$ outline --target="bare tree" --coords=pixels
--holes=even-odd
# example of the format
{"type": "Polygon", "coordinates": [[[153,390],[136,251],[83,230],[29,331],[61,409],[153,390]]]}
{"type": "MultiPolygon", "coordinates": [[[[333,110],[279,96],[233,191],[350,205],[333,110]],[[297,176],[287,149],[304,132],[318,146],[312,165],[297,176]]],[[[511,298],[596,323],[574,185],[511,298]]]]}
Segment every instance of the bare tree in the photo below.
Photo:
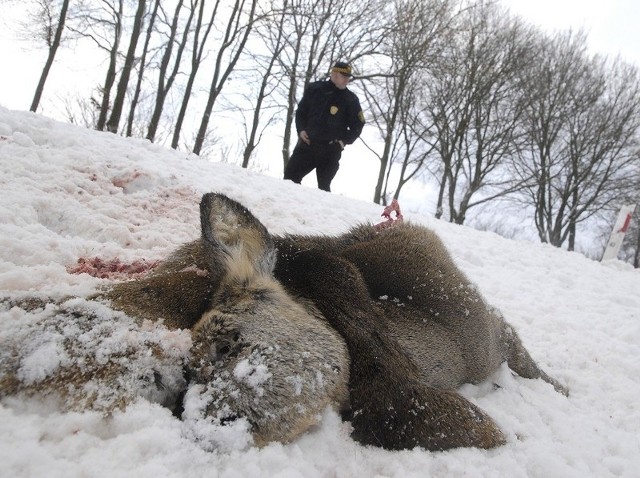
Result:
{"type": "Polygon", "coordinates": [[[149,51],[155,23],[160,6],[161,0],[154,0],[149,16],[147,30],[139,62],[139,64],[136,85],[131,99],[127,121],[126,134],[127,137],[132,136],[134,119],[135,119],[135,112],[139,102],[142,89],[142,85],[144,74],[146,70],[147,55],[149,51]]]}
{"type": "Polygon", "coordinates": [[[606,209],[619,204],[626,191],[621,187],[633,170],[632,166],[637,160],[638,134],[640,130],[640,86],[637,68],[617,62],[608,67],[604,59],[596,57],[590,63],[589,76],[585,76],[581,83],[577,85],[580,96],[575,99],[575,112],[569,118],[567,135],[570,166],[570,177],[565,182],[559,196],[561,204],[567,203],[567,213],[558,207],[555,224],[560,224],[565,221],[567,225],[561,236],[556,231],[553,237],[560,237],[560,245],[568,238],[568,250],[574,250],[577,224],[606,209]]]}
{"type": "MultiPolygon", "coordinates": [[[[401,165],[401,176],[398,184],[399,188],[410,177],[417,173],[424,158],[424,153],[431,148],[422,141],[430,125],[418,120],[420,114],[415,102],[418,91],[424,87],[421,81],[425,71],[433,66],[448,35],[454,12],[453,4],[445,0],[398,0],[387,7],[386,18],[392,18],[380,51],[385,57],[378,59],[379,73],[370,77],[364,91],[372,114],[372,118],[383,144],[382,151],[377,154],[380,164],[373,200],[378,203],[387,201],[387,190],[392,166],[399,161],[401,165]],[[407,176],[407,167],[415,152],[423,159],[416,159],[417,168],[407,176]]],[[[397,189],[395,197],[400,193],[397,189]]]]}
{"type": "Polygon", "coordinates": [[[245,142],[242,154],[242,167],[247,168],[252,155],[261,139],[263,130],[270,126],[274,119],[273,114],[264,122],[262,118],[266,100],[270,97],[277,86],[278,80],[273,74],[277,61],[285,46],[283,25],[285,20],[285,13],[288,7],[288,0],[283,0],[282,8],[258,15],[261,19],[256,25],[256,32],[269,50],[269,55],[251,55],[251,62],[255,65],[264,65],[259,75],[260,81],[251,110],[250,121],[245,122],[245,142]]]}
{"type": "Polygon", "coordinates": [[[585,35],[566,32],[544,41],[541,47],[542,60],[524,73],[528,80],[523,91],[527,104],[527,121],[524,127],[528,146],[520,152],[517,170],[521,177],[531,178],[525,191],[535,210],[535,223],[541,241],[560,247],[568,240],[568,249],[575,248],[576,226],[601,211],[618,196],[619,182],[627,175],[629,166],[636,158],[638,132],[640,127],[640,93],[637,68],[617,62],[608,67],[606,59],[597,57],[589,58],[585,51],[585,35]]]}
{"type": "Polygon", "coordinates": [[[65,26],[69,4],[69,0],[63,0],[56,15],[57,2],[53,0],[41,0],[38,2],[39,10],[37,15],[38,19],[38,24],[42,27],[41,35],[48,48],[48,55],[31,103],[30,111],[34,112],[37,110],[51,68],[55,59],[56,54],[62,40],[62,36],[65,26]]]}
{"type": "Polygon", "coordinates": [[[213,107],[218,97],[244,49],[250,32],[253,26],[257,0],[235,0],[228,13],[227,26],[218,44],[218,49],[215,59],[214,71],[212,75],[207,102],[193,148],[194,154],[200,154],[205,140],[213,107]]]}
{"type": "Polygon", "coordinates": [[[519,152],[517,166],[520,177],[530,185],[526,190],[530,202],[535,208],[535,222],[541,242],[557,243],[559,239],[553,236],[554,211],[556,204],[553,194],[554,187],[552,182],[555,176],[562,173],[564,165],[560,159],[567,156],[566,143],[562,141],[563,130],[571,114],[571,102],[577,77],[585,73],[585,39],[583,34],[576,35],[571,32],[565,32],[553,38],[543,37],[533,46],[539,53],[541,59],[523,72],[523,87],[522,91],[527,108],[523,125],[526,141],[525,148],[519,152]]]}
{"type": "Polygon", "coordinates": [[[100,87],[99,93],[101,97],[97,99],[92,98],[91,101],[99,112],[95,127],[99,131],[104,130],[111,104],[111,94],[117,75],[117,64],[122,33],[124,27],[123,22],[124,0],[105,0],[97,4],[90,2],[82,2],[74,22],[67,28],[80,38],[88,39],[94,43],[100,50],[104,50],[108,56],[107,69],[103,86],[100,87]]]}
{"type": "Polygon", "coordinates": [[[431,76],[425,79],[427,95],[426,109],[434,126],[434,146],[439,154],[439,187],[436,216],[441,217],[445,212],[450,221],[463,224],[470,208],[508,194],[523,186],[520,182],[514,182],[503,165],[515,152],[517,126],[524,111],[516,93],[517,79],[521,70],[533,59],[529,49],[530,29],[495,5],[479,3],[459,15],[457,32],[448,43],[441,62],[431,69],[431,76]]]}
{"type": "Polygon", "coordinates": [[[110,9],[113,16],[113,24],[114,33],[109,50],[109,61],[104,84],[101,90],[102,98],[99,107],[99,112],[98,121],[95,128],[100,131],[104,130],[111,104],[111,91],[115,83],[117,67],[118,54],[122,30],[123,1],[119,0],[116,5],[117,9],[110,9]]]}
{"type": "Polygon", "coordinates": [[[137,4],[137,8],[133,22],[133,30],[130,38],[129,45],[120,76],[117,87],[116,95],[112,106],[111,115],[106,125],[109,132],[117,133],[124,106],[125,96],[128,89],[130,76],[134,66],[135,55],[140,34],[142,30],[146,5],[146,0],[138,0],[137,4]]]}
{"type": "Polygon", "coordinates": [[[181,10],[183,5],[183,0],[179,0],[176,5],[172,22],[170,26],[168,35],[158,74],[158,82],[155,103],[147,134],[147,139],[154,141],[164,106],[171,88],[179,71],[184,51],[186,47],[191,26],[195,13],[195,7],[198,2],[192,2],[191,8],[188,8],[186,24],[181,27],[179,23],[181,10]],[[173,53],[174,45],[179,32],[179,27],[182,29],[181,39],[176,43],[177,51],[173,60],[173,66],[169,72],[169,66],[173,53]]]}
{"type": "Polygon", "coordinates": [[[311,81],[318,80],[327,76],[332,63],[337,60],[350,60],[354,65],[363,64],[366,57],[371,57],[381,43],[380,26],[384,18],[381,11],[385,2],[378,0],[366,2],[353,2],[346,0],[292,0],[282,11],[285,18],[282,26],[285,45],[277,59],[279,70],[282,75],[282,88],[285,108],[282,150],[283,167],[288,163],[292,139],[297,139],[294,129],[294,115],[300,96],[311,81]]]}
{"type": "Polygon", "coordinates": [[[208,37],[214,25],[220,5],[220,0],[216,0],[210,13],[204,8],[207,5],[205,0],[193,0],[191,3],[191,9],[195,11],[197,7],[196,21],[192,39],[190,70],[176,121],[173,130],[171,145],[172,149],[177,149],[178,147],[188,107],[198,72],[202,64],[208,37]]]}

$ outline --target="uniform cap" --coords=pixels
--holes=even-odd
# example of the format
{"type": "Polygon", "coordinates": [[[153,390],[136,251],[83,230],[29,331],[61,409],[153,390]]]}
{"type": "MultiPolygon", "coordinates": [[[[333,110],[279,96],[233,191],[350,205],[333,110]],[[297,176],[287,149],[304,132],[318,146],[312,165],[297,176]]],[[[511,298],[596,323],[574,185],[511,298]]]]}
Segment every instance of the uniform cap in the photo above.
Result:
{"type": "Polygon", "coordinates": [[[352,76],[352,68],[348,63],[340,61],[339,61],[334,64],[334,65],[331,70],[333,72],[337,72],[351,77],[352,76]]]}

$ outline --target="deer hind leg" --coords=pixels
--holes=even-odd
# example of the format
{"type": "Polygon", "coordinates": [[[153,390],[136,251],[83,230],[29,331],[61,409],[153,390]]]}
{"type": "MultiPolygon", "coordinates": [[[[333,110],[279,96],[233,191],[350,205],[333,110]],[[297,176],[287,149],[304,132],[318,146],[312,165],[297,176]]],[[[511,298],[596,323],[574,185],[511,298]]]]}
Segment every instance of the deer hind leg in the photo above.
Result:
{"type": "Polygon", "coordinates": [[[404,449],[419,446],[432,450],[440,450],[464,446],[490,448],[504,443],[504,437],[492,419],[477,407],[453,391],[433,389],[423,383],[416,365],[404,352],[397,342],[390,337],[379,308],[370,297],[365,283],[356,267],[344,259],[324,254],[296,249],[295,245],[282,244],[279,248],[279,258],[275,275],[294,292],[312,300],[328,321],[344,338],[351,358],[349,390],[354,439],[362,443],[393,449],[404,449]]]}
{"type": "Polygon", "coordinates": [[[521,377],[531,379],[537,379],[539,378],[552,385],[556,391],[567,396],[569,395],[569,390],[555,379],[551,377],[539,367],[523,345],[520,338],[515,331],[508,324],[504,323],[503,328],[503,340],[506,347],[506,356],[505,358],[510,369],[521,377]]]}

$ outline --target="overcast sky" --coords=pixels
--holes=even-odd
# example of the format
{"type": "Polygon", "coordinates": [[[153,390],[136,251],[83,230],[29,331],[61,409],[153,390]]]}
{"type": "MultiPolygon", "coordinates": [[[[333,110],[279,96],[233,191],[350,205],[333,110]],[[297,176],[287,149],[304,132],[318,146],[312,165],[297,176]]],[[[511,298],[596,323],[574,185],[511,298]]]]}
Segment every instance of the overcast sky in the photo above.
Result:
{"type": "MultiPolygon", "coordinates": [[[[587,31],[590,45],[593,51],[613,56],[620,54],[624,59],[640,66],[640,9],[635,0],[501,0],[512,12],[548,31],[583,28],[587,31]]],[[[0,23],[0,64],[3,72],[0,76],[0,105],[14,109],[28,109],[47,53],[43,50],[35,51],[28,49],[25,42],[16,41],[16,16],[20,10],[20,5],[16,4],[4,11],[0,23]]],[[[57,79],[53,74],[48,85],[49,93],[57,79]]],[[[77,77],[83,76],[82,72],[77,71],[77,77]]],[[[61,82],[67,87],[68,80],[61,82]]],[[[67,52],[61,52],[61,57],[67,52]]]]}
{"type": "Polygon", "coordinates": [[[501,0],[512,12],[521,16],[532,23],[550,31],[570,28],[577,29],[584,28],[588,34],[590,46],[594,52],[599,52],[612,56],[620,55],[624,59],[640,66],[640,5],[637,0],[501,0]]]}

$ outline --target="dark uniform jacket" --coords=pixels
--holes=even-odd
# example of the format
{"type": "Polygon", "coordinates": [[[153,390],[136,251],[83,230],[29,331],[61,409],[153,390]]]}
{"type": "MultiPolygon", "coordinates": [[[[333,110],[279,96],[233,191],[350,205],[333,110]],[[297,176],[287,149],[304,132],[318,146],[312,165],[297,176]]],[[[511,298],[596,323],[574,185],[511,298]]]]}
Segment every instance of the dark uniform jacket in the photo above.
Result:
{"type": "Polygon", "coordinates": [[[333,141],[340,140],[347,144],[352,144],[361,134],[364,124],[364,116],[357,96],[347,89],[342,90],[336,87],[330,80],[313,82],[307,87],[296,112],[296,127],[298,134],[305,129],[312,143],[329,143],[333,141]]]}

